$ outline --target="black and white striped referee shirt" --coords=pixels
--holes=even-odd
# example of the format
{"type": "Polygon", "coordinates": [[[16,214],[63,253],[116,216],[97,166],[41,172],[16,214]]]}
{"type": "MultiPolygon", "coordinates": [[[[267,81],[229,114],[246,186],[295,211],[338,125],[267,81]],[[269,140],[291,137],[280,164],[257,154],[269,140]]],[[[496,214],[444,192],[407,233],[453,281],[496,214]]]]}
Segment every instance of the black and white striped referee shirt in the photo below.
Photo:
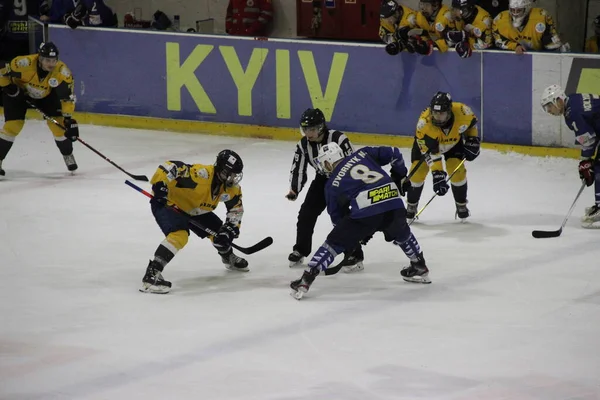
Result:
{"type": "Polygon", "coordinates": [[[309,163],[316,171],[318,174],[323,175],[317,168],[315,162],[319,149],[324,145],[335,141],[342,149],[345,156],[352,154],[354,149],[347,136],[342,132],[335,130],[328,130],[320,143],[312,142],[308,141],[304,136],[297,144],[290,173],[290,183],[291,189],[298,195],[306,183],[307,179],[307,167],[309,163]]]}

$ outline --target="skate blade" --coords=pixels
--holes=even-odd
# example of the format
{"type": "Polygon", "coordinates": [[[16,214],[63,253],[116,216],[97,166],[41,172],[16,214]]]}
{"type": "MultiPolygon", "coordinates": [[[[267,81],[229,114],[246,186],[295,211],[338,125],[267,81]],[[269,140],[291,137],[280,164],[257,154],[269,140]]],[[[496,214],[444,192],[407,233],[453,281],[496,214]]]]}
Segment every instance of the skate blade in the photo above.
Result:
{"type": "Polygon", "coordinates": [[[297,290],[292,289],[290,292],[290,295],[297,300],[298,300],[302,299],[307,290],[302,288],[300,288],[297,290]]]}
{"type": "Polygon", "coordinates": [[[362,262],[358,262],[357,264],[343,267],[343,272],[346,273],[354,273],[359,272],[364,270],[364,266],[362,262]]]}
{"type": "Polygon", "coordinates": [[[289,261],[289,268],[291,268],[302,267],[303,265],[304,258],[302,258],[302,259],[296,262],[289,261]]]}
{"type": "Polygon", "coordinates": [[[166,294],[170,292],[170,288],[166,287],[162,287],[151,285],[147,287],[143,286],[138,290],[143,293],[162,294],[166,294]]]}
{"type": "Polygon", "coordinates": [[[239,272],[247,272],[249,271],[249,267],[239,268],[232,267],[228,265],[226,265],[225,268],[230,271],[239,272]]]}
{"type": "Polygon", "coordinates": [[[403,275],[403,280],[410,283],[414,283],[429,284],[431,283],[431,280],[426,276],[405,277],[404,277],[403,275]]]}
{"type": "Polygon", "coordinates": [[[586,229],[600,229],[600,221],[582,221],[581,224],[582,227],[586,229]]]}

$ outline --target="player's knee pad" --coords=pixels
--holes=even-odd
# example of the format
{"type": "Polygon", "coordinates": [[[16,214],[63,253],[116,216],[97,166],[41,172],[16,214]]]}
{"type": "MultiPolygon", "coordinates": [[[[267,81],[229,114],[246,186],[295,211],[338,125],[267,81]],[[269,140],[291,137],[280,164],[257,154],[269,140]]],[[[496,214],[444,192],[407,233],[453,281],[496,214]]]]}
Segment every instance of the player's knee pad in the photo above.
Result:
{"type": "Polygon", "coordinates": [[[10,120],[5,122],[3,128],[0,132],[2,138],[8,141],[13,142],[15,137],[20,133],[24,125],[24,120],[10,120]]]}
{"type": "Polygon", "coordinates": [[[168,234],[166,240],[178,250],[181,250],[187,244],[189,237],[189,235],[187,231],[183,230],[177,230],[179,231],[172,232],[168,234]]]}
{"type": "MultiPolygon", "coordinates": [[[[65,133],[64,129],[58,126],[53,122],[49,120],[46,123],[49,128],[54,136],[56,138],[60,137],[64,137],[64,133],[65,133]]],[[[55,117],[56,121],[61,125],[65,124],[64,123],[64,118],[62,117],[55,117]]]]}
{"type": "MultiPolygon", "coordinates": [[[[423,184],[426,178],[429,171],[429,168],[426,163],[422,163],[418,170],[416,170],[416,171],[410,179],[411,183],[415,186],[419,186],[419,184],[423,184]]],[[[414,161],[411,166],[410,172],[411,170],[412,172],[419,162],[420,161],[414,161]]]]}
{"type": "MultiPolygon", "coordinates": [[[[467,175],[467,171],[463,163],[450,180],[453,186],[460,186],[466,184],[467,175]]],[[[446,160],[447,172],[449,175],[453,173],[459,165],[462,160],[455,158],[450,158],[446,160]]]]}

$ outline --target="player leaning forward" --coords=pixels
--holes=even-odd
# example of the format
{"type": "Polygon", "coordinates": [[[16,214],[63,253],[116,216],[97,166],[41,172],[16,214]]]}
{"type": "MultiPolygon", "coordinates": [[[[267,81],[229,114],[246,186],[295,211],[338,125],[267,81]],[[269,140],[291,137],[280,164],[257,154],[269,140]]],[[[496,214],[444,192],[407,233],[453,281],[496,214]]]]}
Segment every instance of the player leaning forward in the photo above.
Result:
{"type": "Polygon", "coordinates": [[[399,246],[410,260],[410,265],[400,271],[404,281],[419,283],[430,283],[426,264],[418,242],[412,233],[406,221],[406,212],[401,196],[410,184],[406,179],[407,171],[402,155],[396,147],[364,147],[347,157],[336,142],[322,145],[316,161],[319,169],[329,176],[325,186],[325,194],[327,209],[334,227],[323,244],[314,254],[301,278],[290,283],[292,297],[299,299],[308,291],[315,278],[323,270],[327,276],[327,271],[336,256],[349,249],[355,248],[359,242],[371,236],[376,232],[383,232],[385,240],[399,246]],[[393,178],[384,171],[382,166],[391,164],[393,178]]]}
{"type": "Polygon", "coordinates": [[[456,207],[456,215],[462,220],[469,217],[470,213],[467,207],[467,172],[461,160],[472,161],[480,154],[480,140],[476,126],[477,119],[470,108],[463,103],[453,102],[449,93],[437,92],[431,101],[429,106],[421,115],[417,125],[416,135],[411,154],[412,165],[411,170],[415,170],[421,158],[425,157],[426,163],[422,163],[410,179],[412,185],[407,194],[407,219],[415,218],[425,179],[430,168],[433,176],[433,189],[437,195],[442,196],[448,192],[449,188],[447,181],[448,174],[456,171],[450,180],[456,207]],[[445,171],[442,159],[445,159],[446,167],[448,172],[445,171]]]}
{"type": "Polygon", "coordinates": [[[248,261],[233,254],[231,243],[238,235],[243,214],[242,193],[239,183],[243,175],[243,163],[238,154],[230,150],[223,150],[218,154],[214,165],[186,164],[180,161],[167,161],[159,166],[151,180],[154,197],[151,201],[151,209],[157,223],[166,237],[155,251],[154,259],[150,261],[142,281],[141,292],[168,293],[172,284],[163,278],[162,273],[165,267],[188,242],[190,230],[200,237],[205,238],[210,235],[190,222],[190,218],[202,226],[216,232],[216,236],[212,238],[214,247],[220,256],[227,269],[235,271],[248,271],[248,261]],[[219,202],[223,202],[227,209],[225,224],[214,212],[219,202]],[[174,211],[173,206],[177,207],[188,215],[174,211]]]}
{"type": "Polygon", "coordinates": [[[63,62],[58,60],[59,52],[57,47],[51,42],[41,43],[38,54],[17,57],[0,69],[0,87],[3,93],[5,123],[0,132],[0,175],[6,174],[2,168],[2,163],[23,127],[29,101],[47,115],[56,119],[66,130],[49,121],[46,123],[52,132],[57,146],[62,155],[69,171],[77,170],[77,165],[73,155],[73,142],[79,137],[78,124],[71,116],[74,110],[73,79],[71,72],[63,62]]]}
{"type": "Polygon", "coordinates": [[[600,228],[600,155],[598,149],[600,145],[600,96],[593,94],[577,94],[566,95],[561,87],[557,85],[552,85],[545,89],[541,97],[541,104],[545,112],[555,116],[564,116],[565,124],[575,133],[576,144],[581,145],[581,153],[579,167],[579,175],[588,187],[594,185],[595,191],[595,204],[591,207],[586,208],[585,214],[582,218],[582,227],[587,228],[600,228]]]}

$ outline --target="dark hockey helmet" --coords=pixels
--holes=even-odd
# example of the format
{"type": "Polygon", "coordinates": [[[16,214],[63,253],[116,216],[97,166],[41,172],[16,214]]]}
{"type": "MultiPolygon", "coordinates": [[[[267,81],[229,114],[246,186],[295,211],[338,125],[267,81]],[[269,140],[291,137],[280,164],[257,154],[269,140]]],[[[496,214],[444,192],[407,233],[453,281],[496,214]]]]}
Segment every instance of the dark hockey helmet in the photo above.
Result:
{"type": "Polygon", "coordinates": [[[313,141],[320,141],[324,132],[326,128],[326,122],[325,117],[322,111],[318,108],[313,109],[309,108],[303,112],[300,121],[300,130],[302,135],[306,136],[308,140],[313,141]]]}
{"type": "Polygon", "coordinates": [[[399,9],[399,5],[397,4],[395,0],[384,0],[381,5],[380,10],[380,17],[381,19],[385,19],[390,17],[394,15],[399,9]]]}
{"type": "Polygon", "coordinates": [[[442,126],[446,125],[452,116],[452,100],[450,94],[445,92],[437,92],[430,102],[430,109],[432,117],[432,123],[437,126],[442,126]]]}
{"type": "Polygon", "coordinates": [[[600,15],[599,15],[595,18],[594,23],[595,34],[598,36],[600,36],[600,15]]]}
{"type": "Polygon", "coordinates": [[[59,53],[59,51],[56,45],[52,42],[43,42],[40,46],[38,51],[38,55],[41,57],[58,59],[59,53]]]}
{"type": "Polygon", "coordinates": [[[467,20],[474,15],[475,11],[476,0],[452,0],[452,8],[459,11],[460,15],[463,20],[467,20]]]}
{"type": "Polygon", "coordinates": [[[242,180],[243,174],[243,163],[241,157],[234,151],[226,149],[218,153],[215,164],[215,175],[225,186],[230,187],[236,185],[242,180]]]}

